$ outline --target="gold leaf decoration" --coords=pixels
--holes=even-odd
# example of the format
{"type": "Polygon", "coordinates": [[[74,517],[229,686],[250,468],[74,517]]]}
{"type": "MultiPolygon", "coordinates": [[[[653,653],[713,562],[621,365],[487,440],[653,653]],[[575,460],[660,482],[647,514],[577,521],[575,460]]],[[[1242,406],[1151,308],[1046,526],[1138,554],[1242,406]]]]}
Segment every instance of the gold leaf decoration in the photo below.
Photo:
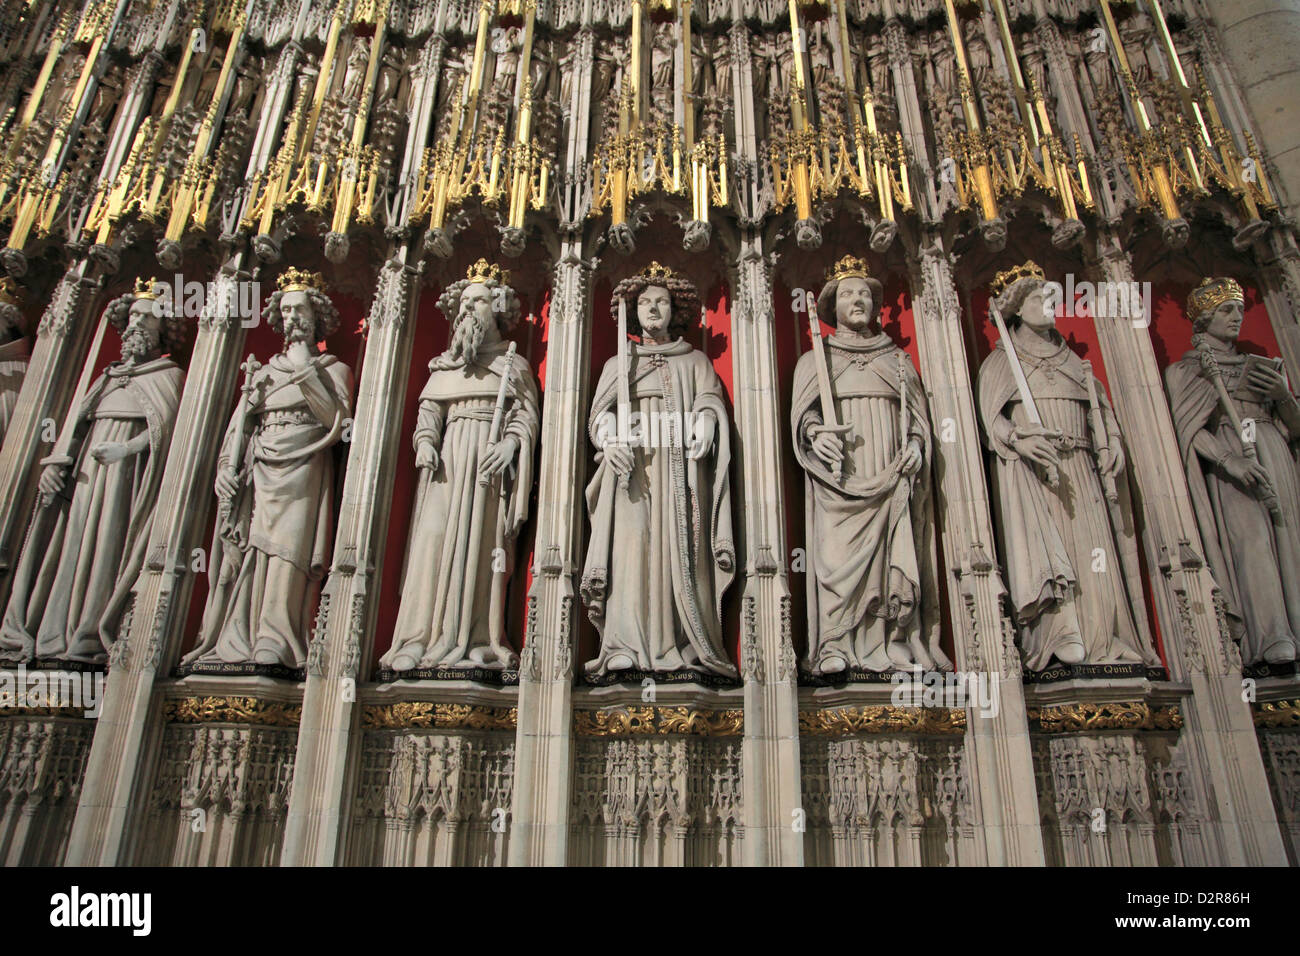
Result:
{"type": "Polygon", "coordinates": [[[361,722],[365,729],[391,729],[424,728],[483,730],[514,730],[517,723],[517,708],[499,708],[462,704],[410,701],[363,707],[361,722]]]}
{"type": "Polygon", "coordinates": [[[860,707],[846,707],[829,710],[803,711],[799,713],[799,730],[801,735],[818,736],[841,736],[859,733],[913,733],[930,735],[963,734],[966,728],[966,712],[962,709],[901,707],[889,705],[873,705],[860,707]]]}
{"type": "Polygon", "coordinates": [[[166,722],[186,724],[215,723],[234,723],[281,727],[296,727],[300,724],[302,704],[277,701],[265,701],[249,696],[207,696],[171,699],[164,702],[164,718],[166,722]]]}
{"type": "Polygon", "coordinates": [[[743,710],[712,711],[691,709],[685,706],[671,707],[646,706],[607,710],[575,711],[574,730],[579,736],[624,736],[647,735],[736,736],[743,732],[743,710]]]}
{"type": "Polygon", "coordinates": [[[1049,734],[1096,730],[1168,730],[1182,728],[1182,716],[1178,705],[1152,707],[1144,701],[1127,701],[1102,703],[1088,702],[1066,704],[1048,707],[1032,707],[1028,709],[1028,717],[1033,729],[1049,734]]]}
{"type": "Polygon", "coordinates": [[[1253,716],[1254,723],[1258,727],[1273,728],[1285,727],[1283,728],[1300,727],[1300,699],[1271,702],[1266,702],[1255,705],[1253,716]]]}

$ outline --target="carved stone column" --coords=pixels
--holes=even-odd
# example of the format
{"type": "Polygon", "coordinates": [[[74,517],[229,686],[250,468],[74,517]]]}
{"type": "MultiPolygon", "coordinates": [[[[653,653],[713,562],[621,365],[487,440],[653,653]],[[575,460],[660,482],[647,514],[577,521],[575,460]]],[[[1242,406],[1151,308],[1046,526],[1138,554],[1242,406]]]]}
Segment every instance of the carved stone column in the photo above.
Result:
{"type": "MultiPolygon", "coordinates": [[[[734,297],[731,321],[735,389],[736,471],[740,477],[744,580],[742,597],[740,667],[744,685],[744,730],[742,760],[743,861],[748,865],[803,865],[804,835],[801,788],[799,747],[797,665],[792,642],[792,609],[786,563],[788,544],[785,538],[782,439],[787,433],[787,410],[782,407],[776,367],[772,278],[753,215],[748,194],[732,199],[743,228],[736,260],[729,270],[734,297]]],[[[756,131],[750,39],[742,4],[733,1],[730,39],[738,169],[756,171],[760,160],[756,131]]]]}
{"type": "Polygon", "coordinates": [[[1001,599],[1006,591],[994,559],[994,540],[973,390],[961,334],[960,307],[952,276],[951,260],[937,238],[910,262],[921,377],[929,400],[931,419],[939,440],[935,443],[937,467],[936,497],[946,507],[941,538],[951,613],[957,670],[996,676],[997,713],[985,717],[971,704],[967,705],[966,764],[977,823],[983,829],[988,865],[1043,865],[1044,860],[1019,654],[1001,599]]]}
{"type": "Polygon", "coordinates": [[[563,242],[551,299],[541,437],[541,452],[534,576],[527,600],[526,644],[522,650],[509,865],[561,865],[567,864],[572,770],[572,679],[574,674],[576,594],[573,577],[582,560],[579,552],[585,448],[590,352],[592,264],[581,259],[579,242],[563,242]]]}
{"type": "Polygon", "coordinates": [[[79,259],[59,281],[41,319],[30,361],[0,455],[0,486],[9,490],[0,501],[0,607],[6,602],[11,581],[9,571],[16,566],[34,504],[37,462],[51,452],[81,372],[84,358],[100,316],[102,279],[94,278],[89,260],[79,259]]]}
{"type": "Polygon", "coordinates": [[[591,84],[595,40],[589,3],[582,12],[584,25],[575,36],[576,51],[569,108],[570,134],[559,182],[561,243],[552,291],[547,349],[547,371],[543,399],[534,576],[527,599],[525,644],[521,657],[509,865],[566,865],[568,858],[573,756],[572,680],[576,657],[574,616],[578,611],[574,576],[581,564],[580,550],[591,327],[591,288],[596,261],[583,258],[581,231],[591,197],[582,196],[590,150],[591,84]]]}
{"type": "Polygon", "coordinates": [[[211,487],[217,455],[233,399],[245,330],[227,308],[240,300],[234,284],[250,277],[240,270],[242,255],[233,259],[213,281],[192,353],[152,523],[145,567],[133,590],[132,602],[110,655],[110,668],[103,705],[88,760],[86,776],[70,839],[69,865],[122,865],[132,862],[140,821],[140,789],[149,778],[158,745],[159,701],[153,689],[159,674],[168,673],[179,655],[182,623],[192,590],[191,555],[194,548],[204,547],[205,520],[216,500],[211,487]]]}
{"type": "Polygon", "coordinates": [[[731,322],[736,390],[737,472],[741,476],[746,570],[742,606],[740,664],[744,685],[743,795],[744,863],[756,866],[803,865],[803,826],[795,827],[795,812],[801,808],[797,667],[792,641],[791,598],[784,557],[787,553],[784,522],[785,506],[782,481],[781,436],[787,433],[777,377],[771,277],[761,251],[761,240],[751,232],[743,240],[734,275],[737,294],[731,322]]]}
{"type": "MultiPolygon", "coordinates": [[[[1129,320],[1097,321],[1096,325],[1115,413],[1128,440],[1126,444],[1145,506],[1149,567],[1161,571],[1151,579],[1163,627],[1161,631],[1171,678],[1191,684],[1192,694],[1183,709],[1191,778],[1197,782],[1199,803],[1209,810],[1211,865],[1284,865],[1286,858],[1249,707],[1243,699],[1240,653],[1229,635],[1215,584],[1205,562],[1163,385],[1149,333],[1129,320]]],[[[1091,264],[1101,279],[1129,287],[1134,279],[1131,260],[1113,234],[1102,235],[1091,264]]]]}
{"type": "MultiPolygon", "coordinates": [[[[322,592],[316,627],[308,651],[306,684],[282,859],[284,865],[335,865],[339,861],[352,792],[348,770],[353,748],[361,744],[356,688],[361,675],[369,672],[372,641],[362,639],[372,633],[378,604],[369,599],[377,584],[388,528],[385,520],[391,501],[413,337],[412,307],[418,299],[418,270],[407,265],[408,245],[403,242],[383,267],[368,321],[368,334],[331,570],[322,592]]],[[[386,570],[400,575],[401,567],[386,570]]]]}

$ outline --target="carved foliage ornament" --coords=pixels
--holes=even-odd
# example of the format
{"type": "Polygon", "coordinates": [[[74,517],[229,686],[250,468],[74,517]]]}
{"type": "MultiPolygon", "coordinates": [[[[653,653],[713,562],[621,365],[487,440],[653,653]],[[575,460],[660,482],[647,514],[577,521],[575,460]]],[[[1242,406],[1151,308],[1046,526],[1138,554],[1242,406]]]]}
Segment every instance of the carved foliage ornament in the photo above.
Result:
{"type": "Polygon", "coordinates": [[[219,723],[234,723],[281,727],[297,727],[300,721],[302,708],[301,704],[276,701],[265,701],[249,696],[206,696],[174,699],[164,702],[164,722],[188,724],[219,723]]]}
{"type": "Polygon", "coordinates": [[[1028,709],[1028,717],[1035,729],[1045,733],[1064,733],[1089,730],[1174,730],[1182,727],[1181,711],[1178,705],[1155,707],[1141,701],[1098,703],[1087,702],[1028,709]]]}
{"type": "Polygon", "coordinates": [[[680,734],[704,736],[737,736],[743,732],[743,710],[714,711],[690,709],[686,707],[661,707],[647,706],[617,710],[575,711],[574,730],[580,736],[623,736],[680,734]]]}
{"type": "Polygon", "coordinates": [[[966,712],[961,708],[917,708],[886,705],[874,705],[817,711],[802,711],[799,715],[800,735],[821,736],[841,736],[858,733],[963,734],[966,728],[966,712]]]}
{"type": "Polygon", "coordinates": [[[365,707],[362,712],[362,726],[367,729],[389,729],[422,728],[485,730],[514,730],[517,723],[517,708],[498,708],[459,704],[424,702],[400,702],[391,704],[365,707]]]}

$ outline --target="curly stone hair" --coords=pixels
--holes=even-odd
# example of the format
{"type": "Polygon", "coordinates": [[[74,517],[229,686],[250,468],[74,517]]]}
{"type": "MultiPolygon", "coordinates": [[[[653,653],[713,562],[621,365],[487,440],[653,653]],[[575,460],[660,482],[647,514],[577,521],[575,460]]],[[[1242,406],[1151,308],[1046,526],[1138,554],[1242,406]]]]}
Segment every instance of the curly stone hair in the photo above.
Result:
{"type": "MultiPolygon", "coordinates": [[[[837,326],[837,321],[835,305],[838,286],[841,280],[835,279],[824,284],[817,298],[817,315],[825,323],[832,326],[837,326]]],[[[883,286],[881,282],[873,277],[866,277],[866,281],[870,290],[872,301],[871,323],[879,323],[883,301],[883,286]]]]}
{"type": "MultiPolygon", "coordinates": [[[[183,316],[175,314],[174,310],[164,304],[164,299],[152,300],[161,320],[160,331],[161,353],[175,355],[183,353],[188,343],[188,327],[183,316]]],[[[109,323],[121,334],[127,326],[131,309],[138,297],[134,292],[128,292],[112,300],[105,309],[105,315],[109,323]]]]}
{"type": "MultiPolygon", "coordinates": [[[[340,316],[337,308],[328,296],[316,289],[305,289],[311,303],[316,323],[316,327],[313,341],[318,342],[323,341],[337,329],[340,321],[340,316]]],[[[262,313],[262,321],[269,325],[277,334],[283,336],[284,330],[283,318],[280,309],[280,303],[286,292],[278,289],[270,297],[262,313]]]]}
{"type": "Polygon", "coordinates": [[[463,279],[453,282],[445,288],[435,304],[448,320],[453,330],[459,325],[461,317],[460,308],[461,297],[465,289],[475,283],[485,285],[493,295],[494,313],[499,330],[503,336],[508,334],[518,321],[521,314],[521,305],[518,296],[512,287],[491,278],[483,279],[463,279]],[[498,310],[494,307],[498,300],[497,289],[504,289],[504,309],[498,310]]]}
{"type": "Polygon", "coordinates": [[[675,274],[665,278],[653,278],[642,274],[621,280],[613,291],[611,302],[611,316],[617,323],[619,300],[626,300],[628,304],[627,313],[628,332],[639,337],[642,333],[637,314],[636,304],[641,294],[648,288],[654,286],[668,289],[672,304],[672,313],[668,327],[669,337],[680,338],[699,322],[701,300],[695,286],[689,279],[675,274]]]}

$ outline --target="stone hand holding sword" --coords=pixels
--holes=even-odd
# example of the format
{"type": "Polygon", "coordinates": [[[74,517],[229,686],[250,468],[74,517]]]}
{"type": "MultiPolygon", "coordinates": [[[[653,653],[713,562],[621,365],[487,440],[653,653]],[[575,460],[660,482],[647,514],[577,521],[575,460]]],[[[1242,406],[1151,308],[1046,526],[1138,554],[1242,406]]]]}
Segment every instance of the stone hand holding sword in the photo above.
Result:
{"type": "MultiPolygon", "coordinates": [[[[1030,423],[1029,428],[1019,427],[1015,449],[1041,469],[1048,485],[1054,488],[1058,486],[1060,460],[1052,442],[1063,439],[1061,430],[1045,427],[1031,391],[1013,341],[999,308],[990,300],[989,312],[1003,344],[1018,394],[1030,423]]],[[[1088,423],[1098,464],[1098,473],[1107,502],[1113,507],[1120,501],[1116,477],[1123,466],[1122,451],[1112,448],[1106,428],[1090,361],[1083,360],[1082,364],[1088,399],[1088,423]]]]}
{"type": "MultiPolygon", "coordinates": [[[[819,319],[815,307],[808,312],[822,414],[822,423],[811,425],[808,429],[812,450],[829,467],[836,482],[841,482],[844,453],[844,442],[852,432],[852,423],[838,421],[829,370],[819,319]]],[[[899,410],[900,441],[906,451],[900,462],[900,480],[912,481],[922,461],[922,452],[909,441],[910,411],[907,400],[907,383],[904,364],[908,359],[900,352],[898,358],[899,410]]]]}

